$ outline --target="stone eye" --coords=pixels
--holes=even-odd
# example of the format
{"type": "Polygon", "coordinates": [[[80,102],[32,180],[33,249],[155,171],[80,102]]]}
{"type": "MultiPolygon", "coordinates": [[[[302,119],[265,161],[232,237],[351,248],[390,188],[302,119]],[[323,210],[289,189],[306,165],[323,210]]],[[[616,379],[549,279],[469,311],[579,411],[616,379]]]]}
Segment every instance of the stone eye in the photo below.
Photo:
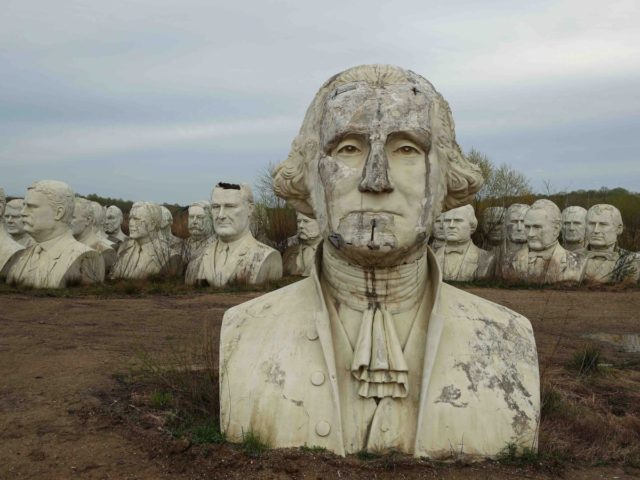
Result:
{"type": "Polygon", "coordinates": [[[416,148],[409,145],[404,145],[396,150],[397,153],[400,153],[406,155],[413,155],[421,153],[416,149],[416,148]]]}
{"type": "Polygon", "coordinates": [[[338,154],[347,154],[352,155],[360,152],[360,149],[353,145],[345,145],[338,150],[338,154]]]}

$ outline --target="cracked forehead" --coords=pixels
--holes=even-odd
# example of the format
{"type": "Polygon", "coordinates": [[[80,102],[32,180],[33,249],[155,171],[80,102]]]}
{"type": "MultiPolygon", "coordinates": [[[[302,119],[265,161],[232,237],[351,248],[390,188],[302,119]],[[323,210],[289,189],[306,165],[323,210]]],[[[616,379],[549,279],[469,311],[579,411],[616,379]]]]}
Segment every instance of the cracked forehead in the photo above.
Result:
{"type": "Polygon", "coordinates": [[[403,132],[424,149],[428,151],[431,140],[431,128],[429,116],[430,98],[411,84],[390,85],[383,87],[376,87],[363,83],[353,83],[338,87],[328,97],[325,105],[321,128],[321,147],[326,154],[347,135],[358,134],[369,137],[374,136],[383,139],[392,134],[403,132]]]}

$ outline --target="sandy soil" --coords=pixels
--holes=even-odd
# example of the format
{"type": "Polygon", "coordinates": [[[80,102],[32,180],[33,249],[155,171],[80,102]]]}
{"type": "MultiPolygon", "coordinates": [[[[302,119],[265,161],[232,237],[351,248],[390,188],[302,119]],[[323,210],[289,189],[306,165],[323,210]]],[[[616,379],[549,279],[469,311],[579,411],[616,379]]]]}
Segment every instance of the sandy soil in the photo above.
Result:
{"type": "MultiPolygon", "coordinates": [[[[140,298],[40,298],[30,295],[0,295],[0,479],[64,479],[68,478],[105,479],[272,478],[498,478],[553,478],[557,475],[490,464],[467,466],[437,466],[402,460],[392,465],[361,461],[355,458],[341,459],[326,453],[315,454],[288,450],[270,453],[259,458],[251,458],[231,446],[190,448],[183,452],[166,434],[132,427],[99,414],[104,408],[104,401],[117,386],[114,375],[128,370],[141,352],[161,354],[167,350],[199,341],[206,323],[216,336],[224,310],[257,294],[198,294],[177,297],[151,296],[140,298]]],[[[473,293],[509,307],[527,316],[533,323],[539,349],[541,367],[568,358],[574,348],[583,343],[585,334],[602,332],[620,334],[640,332],[640,291],[606,292],[503,290],[472,288],[473,293]]],[[[564,476],[572,479],[639,478],[640,471],[608,466],[578,469],[570,466],[564,476]]],[[[606,360],[613,362],[629,357],[611,345],[603,344],[606,360]]]]}

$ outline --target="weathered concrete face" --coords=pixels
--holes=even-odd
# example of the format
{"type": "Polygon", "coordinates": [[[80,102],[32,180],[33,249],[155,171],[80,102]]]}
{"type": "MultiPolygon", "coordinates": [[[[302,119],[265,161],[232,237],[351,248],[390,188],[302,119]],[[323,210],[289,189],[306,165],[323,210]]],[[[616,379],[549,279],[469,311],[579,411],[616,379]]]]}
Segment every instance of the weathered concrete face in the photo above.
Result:
{"type": "Polygon", "coordinates": [[[359,84],[341,88],[328,100],[322,125],[321,146],[322,155],[319,161],[319,178],[324,190],[325,200],[324,205],[327,221],[325,236],[346,255],[365,263],[395,262],[424,243],[430,229],[423,225],[424,211],[427,195],[427,161],[431,140],[427,96],[415,94],[408,84],[381,89],[359,84]]]}
{"type": "Polygon", "coordinates": [[[25,202],[22,212],[22,217],[25,231],[33,237],[36,242],[43,242],[68,230],[73,213],[74,203],[73,193],[69,187],[61,182],[45,181],[38,183],[43,189],[28,189],[25,198],[25,202]],[[50,194],[44,193],[46,189],[50,194]]]}
{"type": "Polygon", "coordinates": [[[477,223],[473,210],[465,207],[459,207],[459,208],[447,211],[443,214],[446,233],[446,239],[448,244],[451,243],[455,244],[460,243],[465,243],[471,241],[471,236],[476,229],[477,223]]]}
{"type": "Polygon", "coordinates": [[[548,248],[557,242],[560,229],[560,225],[556,222],[554,222],[549,213],[543,209],[532,208],[527,213],[525,217],[525,227],[527,231],[527,235],[528,245],[530,250],[543,250],[548,248]]]}
{"type": "Polygon", "coordinates": [[[484,211],[482,224],[483,230],[491,244],[498,245],[504,241],[506,234],[505,224],[506,214],[506,209],[503,207],[489,207],[484,211]]]}
{"type": "Polygon", "coordinates": [[[153,214],[149,209],[144,208],[144,206],[133,206],[129,214],[129,230],[131,238],[139,241],[142,240],[147,239],[159,231],[159,220],[156,218],[152,218],[153,214]]]}
{"type": "Polygon", "coordinates": [[[566,207],[562,212],[562,237],[565,244],[584,244],[586,235],[586,216],[587,212],[585,208],[574,206],[566,207]]]}
{"type": "Polygon", "coordinates": [[[319,226],[317,221],[301,213],[297,213],[297,222],[298,238],[303,242],[316,240],[320,235],[320,231],[319,226]]]}
{"type": "Polygon", "coordinates": [[[506,220],[507,238],[511,243],[518,244],[523,244],[527,243],[527,236],[524,224],[524,218],[530,207],[528,205],[520,204],[515,204],[508,207],[506,213],[506,220]]]}
{"type": "Polygon", "coordinates": [[[202,206],[195,205],[191,205],[188,210],[188,227],[191,237],[196,238],[203,238],[211,236],[213,233],[213,220],[210,213],[206,211],[202,206]]]}
{"type": "Polygon", "coordinates": [[[74,211],[71,223],[71,228],[73,235],[77,238],[92,226],[94,218],[93,217],[93,213],[90,202],[84,199],[77,198],[75,202],[74,211]]]}
{"type": "Polygon", "coordinates": [[[232,242],[239,239],[249,231],[250,221],[253,207],[243,195],[241,190],[216,187],[213,192],[212,202],[213,226],[218,238],[224,242],[232,242]]]}
{"type": "Polygon", "coordinates": [[[446,230],[443,217],[443,214],[439,214],[436,218],[434,222],[433,229],[433,237],[437,240],[442,242],[446,241],[446,230]]]}
{"type": "Polygon", "coordinates": [[[14,199],[7,203],[4,214],[4,219],[6,228],[9,234],[14,235],[20,235],[24,233],[24,228],[21,213],[24,203],[22,199],[14,199]]]}
{"type": "Polygon", "coordinates": [[[588,245],[590,249],[603,249],[612,250],[617,242],[617,237],[622,233],[623,227],[619,211],[614,206],[601,204],[603,205],[596,205],[590,208],[587,214],[586,221],[586,233],[588,245]]]}
{"type": "Polygon", "coordinates": [[[110,234],[114,234],[119,232],[123,221],[123,214],[121,210],[116,206],[109,206],[106,211],[105,224],[105,232],[110,234]]]}

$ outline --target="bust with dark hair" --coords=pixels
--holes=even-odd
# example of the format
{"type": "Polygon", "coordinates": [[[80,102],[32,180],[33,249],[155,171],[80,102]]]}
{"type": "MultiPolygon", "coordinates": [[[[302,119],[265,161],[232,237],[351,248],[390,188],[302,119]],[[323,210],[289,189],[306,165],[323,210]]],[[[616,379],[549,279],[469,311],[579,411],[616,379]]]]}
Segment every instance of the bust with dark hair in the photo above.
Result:
{"type": "Polygon", "coordinates": [[[249,430],[275,447],[320,446],[341,455],[362,451],[401,451],[418,457],[441,458],[451,456],[452,445],[464,445],[464,455],[478,459],[496,455],[509,443],[535,448],[539,415],[539,380],[537,354],[529,320],[508,309],[442,283],[441,269],[427,243],[435,218],[444,210],[466,205],[482,185],[481,171],[466,160],[456,142],[452,114],[446,101],[426,79],[408,70],[386,65],[357,66],[331,77],[319,90],[310,106],[287,159],[274,172],[275,191],[299,211],[317,220],[323,240],[316,255],[316,267],[310,277],[227,310],[223,319],[220,350],[220,426],[230,441],[240,441],[249,430]]]}

